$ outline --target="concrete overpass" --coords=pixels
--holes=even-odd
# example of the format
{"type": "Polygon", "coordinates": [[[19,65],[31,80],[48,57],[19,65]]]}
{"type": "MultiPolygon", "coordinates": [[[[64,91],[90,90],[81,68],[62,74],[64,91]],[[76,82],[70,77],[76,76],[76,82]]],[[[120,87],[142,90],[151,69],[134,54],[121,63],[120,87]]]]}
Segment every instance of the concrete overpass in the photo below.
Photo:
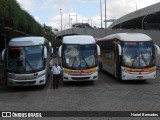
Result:
{"type": "Polygon", "coordinates": [[[109,28],[112,29],[142,29],[142,27],[145,29],[153,29],[160,30],[160,3],[155,3],[157,4],[154,4],[145,8],[137,10],[137,11],[130,13],[118,19],[111,24],[109,28]]]}
{"type": "Polygon", "coordinates": [[[86,28],[73,28],[61,31],[57,33],[56,32],[57,37],[58,37],[75,34],[84,34],[91,35],[96,38],[104,37],[104,36],[118,32],[122,32],[120,31],[127,32],[142,32],[146,33],[151,36],[153,36],[153,39],[156,41],[158,41],[157,36],[159,37],[160,24],[160,3],[157,3],[155,4],[142,9],[136,11],[128,14],[120,18],[115,21],[110,25],[109,29],[102,29],[92,28],[94,29],[86,28]],[[155,33],[153,34],[157,34],[155,38],[151,33],[153,33],[153,30],[155,33]],[[150,32],[147,30],[151,30],[150,32]],[[143,31],[142,29],[143,26],[143,31]]]}

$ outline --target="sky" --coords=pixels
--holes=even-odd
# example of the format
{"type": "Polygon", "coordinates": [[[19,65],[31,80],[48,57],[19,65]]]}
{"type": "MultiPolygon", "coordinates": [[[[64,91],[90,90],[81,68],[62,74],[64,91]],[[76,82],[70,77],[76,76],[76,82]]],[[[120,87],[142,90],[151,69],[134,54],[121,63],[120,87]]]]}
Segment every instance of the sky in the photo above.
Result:
{"type": "MultiPolygon", "coordinates": [[[[61,30],[61,16],[62,18],[62,30],[70,28],[72,24],[76,23],[89,23],[92,27],[96,26],[97,27],[101,27],[100,1],[101,1],[102,9],[102,20],[105,20],[105,0],[17,0],[17,1],[23,9],[24,9],[31,15],[41,24],[45,24],[49,26],[52,26],[53,30],[55,28],[61,30]],[[77,22],[76,20],[77,17],[77,22]]],[[[106,16],[107,20],[112,19],[117,19],[127,14],[143,8],[159,2],[160,2],[160,0],[106,0],[106,16]]],[[[107,23],[107,27],[108,25],[112,23],[107,23]]],[[[104,27],[104,21],[102,26],[104,27]]]]}

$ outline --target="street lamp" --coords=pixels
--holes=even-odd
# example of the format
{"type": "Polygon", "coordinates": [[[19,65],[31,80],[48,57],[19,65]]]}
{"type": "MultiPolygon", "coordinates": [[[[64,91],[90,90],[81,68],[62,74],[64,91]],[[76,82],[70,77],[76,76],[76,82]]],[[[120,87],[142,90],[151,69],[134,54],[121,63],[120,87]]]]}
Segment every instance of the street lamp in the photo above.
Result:
{"type": "Polygon", "coordinates": [[[117,20],[118,19],[111,18],[113,19],[107,19],[109,20],[106,19],[102,22],[105,22],[105,36],[106,34],[107,22],[113,22],[117,20]]]}
{"type": "Polygon", "coordinates": [[[114,18],[109,19],[102,21],[104,22],[114,22],[118,19],[114,18]]]}
{"type": "Polygon", "coordinates": [[[142,32],[144,28],[144,21],[147,16],[152,15],[157,13],[150,13],[152,14],[148,14],[143,17],[142,22],[142,32]]]}
{"type": "Polygon", "coordinates": [[[77,14],[73,15],[70,15],[69,13],[69,26],[70,28],[70,20],[73,18],[70,18],[72,16],[76,16],[76,24],[77,22],[77,14]]]}
{"type": "Polygon", "coordinates": [[[72,27],[72,20],[74,19],[70,18],[71,24],[72,27]]]}

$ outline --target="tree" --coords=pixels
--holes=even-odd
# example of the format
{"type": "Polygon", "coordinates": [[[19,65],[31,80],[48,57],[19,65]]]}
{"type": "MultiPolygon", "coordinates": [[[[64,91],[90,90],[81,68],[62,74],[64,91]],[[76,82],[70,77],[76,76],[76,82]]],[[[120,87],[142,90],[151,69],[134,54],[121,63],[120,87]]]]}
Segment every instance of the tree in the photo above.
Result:
{"type": "Polygon", "coordinates": [[[0,16],[1,14],[0,20],[0,24],[2,24],[4,26],[10,27],[17,30],[24,32],[31,35],[41,36],[43,32],[42,30],[42,26],[27,12],[21,8],[19,4],[18,4],[16,0],[0,0],[0,16]]]}
{"type": "Polygon", "coordinates": [[[52,46],[54,49],[55,52],[55,48],[60,46],[62,43],[60,40],[57,40],[55,35],[51,26],[46,26],[48,25],[43,24],[42,28],[43,26],[43,36],[48,40],[51,42],[52,46]]]}
{"type": "Polygon", "coordinates": [[[76,23],[71,26],[74,28],[93,28],[87,23],[76,23]]]}

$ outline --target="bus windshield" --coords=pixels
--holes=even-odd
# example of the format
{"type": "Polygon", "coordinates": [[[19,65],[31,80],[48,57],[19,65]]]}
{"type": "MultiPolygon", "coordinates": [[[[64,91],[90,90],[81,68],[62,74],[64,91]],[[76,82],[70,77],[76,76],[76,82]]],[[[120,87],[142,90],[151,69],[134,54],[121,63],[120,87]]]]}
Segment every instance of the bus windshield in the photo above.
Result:
{"type": "Polygon", "coordinates": [[[43,64],[43,51],[42,53],[43,49],[43,46],[41,45],[37,46],[17,47],[9,47],[8,52],[8,63],[7,67],[8,71],[15,73],[30,73],[35,72],[41,69],[43,69],[44,65],[43,64]]]}
{"type": "Polygon", "coordinates": [[[123,49],[122,58],[122,65],[127,67],[136,68],[145,68],[155,66],[155,60],[154,51],[155,53],[153,43],[152,41],[146,41],[140,42],[142,41],[136,42],[131,41],[129,42],[122,42],[122,51],[123,49]]]}
{"type": "Polygon", "coordinates": [[[63,47],[63,52],[62,63],[63,67],[75,69],[86,69],[94,67],[96,67],[98,63],[98,59],[97,48],[96,44],[87,44],[83,45],[77,44],[64,44],[63,47]]]}

